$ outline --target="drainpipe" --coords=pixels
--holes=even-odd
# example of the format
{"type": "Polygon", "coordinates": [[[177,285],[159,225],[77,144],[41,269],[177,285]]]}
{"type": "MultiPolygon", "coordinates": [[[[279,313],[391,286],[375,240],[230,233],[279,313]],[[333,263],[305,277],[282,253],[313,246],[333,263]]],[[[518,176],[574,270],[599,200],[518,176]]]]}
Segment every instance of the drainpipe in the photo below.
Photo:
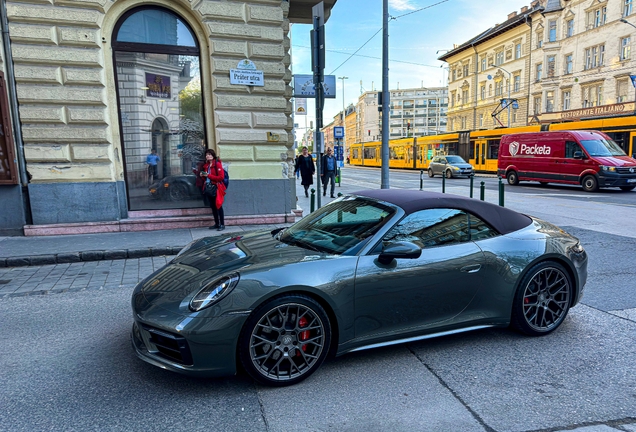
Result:
{"type": "Polygon", "coordinates": [[[19,113],[16,87],[9,33],[9,28],[6,7],[6,1],[1,1],[0,14],[2,33],[4,57],[7,65],[7,87],[9,91],[9,102],[12,120],[13,129],[15,136],[20,179],[23,187],[27,187],[28,183],[26,164],[24,154],[24,147],[21,129],[21,123],[19,119],[19,113]]]}

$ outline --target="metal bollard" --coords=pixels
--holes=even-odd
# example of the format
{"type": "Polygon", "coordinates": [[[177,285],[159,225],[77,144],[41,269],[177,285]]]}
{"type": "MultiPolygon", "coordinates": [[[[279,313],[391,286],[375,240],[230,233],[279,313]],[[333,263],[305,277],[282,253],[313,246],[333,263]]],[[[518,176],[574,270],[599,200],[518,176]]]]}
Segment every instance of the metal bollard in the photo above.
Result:
{"type": "Polygon", "coordinates": [[[446,176],[443,172],[442,177],[442,193],[445,193],[445,188],[446,176]]]}
{"type": "Polygon", "coordinates": [[[311,189],[310,202],[310,213],[313,213],[315,209],[315,200],[316,196],[315,194],[316,190],[313,188],[311,189]]]}
{"type": "Polygon", "coordinates": [[[501,176],[498,176],[499,180],[499,206],[505,207],[504,206],[504,184],[501,176]]]}
{"type": "Polygon", "coordinates": [[[485,182],[483,181],[481,181],[480,188],[480,200],[485,201],[485,182]]]}
{"type": "Polygon", "coordinates": [[[338,198],[343,196],[343,195],[340,191],[337,195],[338,198]]]}
{"type": "Polygon", "coordinates": [[[473,194],[474,178],[474,174],[471,174],[470,177],[470,198],[473,198],[473,194]]]}
{"type": "Polygon", "coordinates": [[[423,189],[423,182],[424,170],[421,170],[420,173],[420,191],[424,190],[423,189]]]}

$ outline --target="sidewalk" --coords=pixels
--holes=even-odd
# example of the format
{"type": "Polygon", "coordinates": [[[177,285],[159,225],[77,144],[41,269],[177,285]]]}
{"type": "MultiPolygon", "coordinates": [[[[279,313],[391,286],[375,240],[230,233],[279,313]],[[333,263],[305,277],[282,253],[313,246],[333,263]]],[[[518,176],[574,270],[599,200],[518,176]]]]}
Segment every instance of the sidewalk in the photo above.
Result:
{"type": "MultiPolygon", "coordinates": [[[[289,226],[289,224],[237,225],[229,226],[222,232],[205,228],[188,228],[148,231],[100,233],[86,234],[18,237],[0,237],[0,268],[5,267],[38,266],[50,264],[60,264],[89,261],[112,260],[176,255],[183,247],[195,239],[207,236],[225,235],[256,230],[272,230],[276,228],[289,226]]],[[[297,209],[301,209],[303,217],[310,212],[310,198],[304,197],[304,189],[297,180],[297,209]]],[[[333,200],[328,195],[320,200],[323,205],[333,200]]],[[[346,188],[336,187],[335,194],[344,193],[346,188]]],[[[361,189],[358,187],[349,187],[346,192],[361,189]]]]}

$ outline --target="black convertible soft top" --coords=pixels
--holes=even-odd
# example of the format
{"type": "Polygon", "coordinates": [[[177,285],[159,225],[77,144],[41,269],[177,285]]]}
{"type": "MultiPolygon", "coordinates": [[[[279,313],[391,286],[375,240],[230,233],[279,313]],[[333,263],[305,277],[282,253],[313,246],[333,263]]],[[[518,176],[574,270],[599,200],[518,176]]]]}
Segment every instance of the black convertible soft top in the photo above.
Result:
{"type": "Polygon", "coordinates": [[[532,219],[527,216],[506,208],[476,199],[450,194],[446,194],[434,192],[399,189],[378,189],[374,190],[364,190],[352,193],[355,195],[367,197],[399,206],[408,214],[424,209],[443,208],[460,209],[479,217],[495,229],[501,234],[507,234],[526,227],[532,223],[532,219]]]}

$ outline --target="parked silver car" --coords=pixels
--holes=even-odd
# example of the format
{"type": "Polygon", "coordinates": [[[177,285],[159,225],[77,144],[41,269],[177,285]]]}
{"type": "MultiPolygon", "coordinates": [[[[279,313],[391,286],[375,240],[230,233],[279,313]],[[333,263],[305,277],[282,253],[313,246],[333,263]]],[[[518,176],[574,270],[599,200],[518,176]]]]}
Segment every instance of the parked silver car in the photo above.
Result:
{"type": "Polygon", "coordinates": [[[444,175],[449,179],[455,177],[464,176],[468,177],[474,173],[473,166],[464,161],[462,157],[455,155],[449,155],[445,156],[437,156],[433,158],[429,165],[428,173],[429,177],[434,177],[435,174],[444,175]]]}

